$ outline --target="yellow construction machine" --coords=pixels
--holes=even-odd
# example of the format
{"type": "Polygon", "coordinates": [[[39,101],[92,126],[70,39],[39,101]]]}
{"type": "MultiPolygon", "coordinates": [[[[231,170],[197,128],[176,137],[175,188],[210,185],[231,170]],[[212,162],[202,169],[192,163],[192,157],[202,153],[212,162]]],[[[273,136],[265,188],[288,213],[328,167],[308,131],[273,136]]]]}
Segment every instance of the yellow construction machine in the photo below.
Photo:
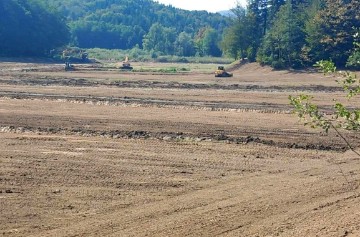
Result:
{"type": "Polygon", "coordinates": [[[215,77],[232,77],[233,75],[232,73],[226,72],[226,71],[224,67],[225,66],[218,66],[218,68],[215,72],[215,77]]]}
{"type": "Polygon", "coordinates": [[[122,67],[120,67],[120,69],[125,70],[131,70],[134,68],[132,67],[131,66],[127,55],[125,59],[122,63],[122,67]]]}

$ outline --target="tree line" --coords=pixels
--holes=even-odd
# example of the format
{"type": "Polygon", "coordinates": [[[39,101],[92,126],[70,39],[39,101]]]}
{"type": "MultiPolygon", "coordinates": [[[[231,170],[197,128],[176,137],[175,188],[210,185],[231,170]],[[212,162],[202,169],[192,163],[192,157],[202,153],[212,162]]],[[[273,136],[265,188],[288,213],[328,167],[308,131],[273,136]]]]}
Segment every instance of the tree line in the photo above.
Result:
{"type": "Polygon", "coordinates": [[[65,44],[69,41],[70,37],[69,31],[66,22],[65,18],[54,9],[47,5],[45,1],[35,0],[8,0],[4,1],[0,1],[0,56],[42,56],[48,54],[49,51],[65,44]]]}
{"type": "Polygon", "coordinates": [[[221,51],[219,45],[223,31],[228,25],[228,18],[219,14],[209,13],[205,11],[187,11],[168,6],[149,0],[16,0],[0,1],[0,47],[2,55],[15,55],[42,54],[50,49],[65,43],[82,48],[130,49],[135,47],[144,49],[155,55],[202,56],[206,55],[221,56],[221,51]]]}
{"type": "Polygon", "coordinates": [[[327,59],[334,61],[336,65],[358,67],[360,60],[360,51],[354,49],[354,43],[359,42],[360,38],[356,36],[360,28],[360,2],[356,0],[249,0],[246,8],[239,5],[233,10],[233,17],[228,17],[203,11],[187,11],[168,6],[149,0],[9,0],[0,2],[0,56],[37,56],[48,55],[52,49],[65,45],[76,46],[82,48],[128,49],[134,48],[148,52],[153,58],[162,55],[191,56],[217,56],[228,55],[235,59],[244,58],[277,68],[297,68],[309,66],[320,60],[327,59]]]}
{"type": "Polygon", "coordinates": [[[317,61],[322,60],[332,60],[336,65],[341,67],[346,66],[359,67],[360,61],[360,51],[356,50],[354,44],[359,42],[358,34],[360,27],[360,2],[357,0],[249,0],[246,9],[238,5],[233,11],[235,16],[230,26],[225,32],[222,43],[222,50],[229,55],[235,58],[247,58],[251,61],[257,61],[266,65],[270,65],[275,68],[297,68],[312,65],[317,61]]]}

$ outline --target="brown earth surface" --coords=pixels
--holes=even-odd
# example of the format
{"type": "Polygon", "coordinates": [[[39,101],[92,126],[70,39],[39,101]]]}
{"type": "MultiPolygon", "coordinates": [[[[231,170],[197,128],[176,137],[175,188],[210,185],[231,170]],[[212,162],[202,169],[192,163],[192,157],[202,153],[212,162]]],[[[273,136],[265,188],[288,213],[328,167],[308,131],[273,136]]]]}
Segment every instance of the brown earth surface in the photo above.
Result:
{"type": "MultiPolygon", "coordinates": [[[[343,140],[332,131],[328,134],[302,126],[291,112],[287,96],[303,93],[314,95],[322,109],[329,111],[333,98],[343,102],[341,90],[332,77],[309,71],[276,71],[254,64],[247,64],[233,68],[234,78],[216,78],[209,72],[198,70],[174,74],[121,72],[98,65],[76,65],[76,71],[63,72],[61,64],[41,62],[32,63],[1,60],[0,69],[0,236],[259,236],[335,236],[360,236],[360,172],[359,157],[349,150],[343,140]]],[[[356,148],[360,145],[360,133],[342,133],[356,148]]],[[[352,100],[349,106],[360,107],[360,100],[352,100]]],[[[170,66],[160,64],[156,67],[170,66]]]]}

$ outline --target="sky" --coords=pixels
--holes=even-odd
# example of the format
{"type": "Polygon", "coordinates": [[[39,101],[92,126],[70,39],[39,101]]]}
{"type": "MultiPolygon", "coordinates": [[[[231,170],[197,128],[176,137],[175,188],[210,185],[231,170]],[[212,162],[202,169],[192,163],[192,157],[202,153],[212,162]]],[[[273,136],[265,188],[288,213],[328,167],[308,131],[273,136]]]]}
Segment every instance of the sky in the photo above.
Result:
{"type": "MultiPolygon", "coordinates": [[[[210,12],[216,12],[224,10],[228,10],[232,8],[237,5],[236,4],[237,0],[154,0],[156,1],[167,5],[171,5],[175,7],[184,9],[189,10],[206,10],[210,12]]],[[[245,6],[246,4],[246,0],[238,0],[241,5],[245,6]]]]}

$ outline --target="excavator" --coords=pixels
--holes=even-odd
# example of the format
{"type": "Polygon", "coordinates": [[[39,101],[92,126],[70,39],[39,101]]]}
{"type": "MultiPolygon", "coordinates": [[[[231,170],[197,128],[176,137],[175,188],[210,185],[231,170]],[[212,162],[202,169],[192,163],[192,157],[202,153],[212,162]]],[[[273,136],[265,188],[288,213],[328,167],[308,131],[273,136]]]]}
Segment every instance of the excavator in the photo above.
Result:
{"type": "Polygon", "coordinates": [[[70,64],[70,62],[68,61],[65,62],[65,68],[64,66],[65,71],[74,71],[75,69],[74,65],[70,64]]]}
{"type": "Polygon", "coordinates": [[[224,67],[225,66],[218,66],[218,68],[215,72],[215,77],[232,77],[233,75],[232,73],[226,72],[226,71],[224,67]]]}
{"type": "Polygon", "coordinates": [[[120,69],[125,70],[131,70],[134,68],[132,67],[131,66],[127,55],[126,57],[122,64],[122,68],[121,66],[120,69]]]}

